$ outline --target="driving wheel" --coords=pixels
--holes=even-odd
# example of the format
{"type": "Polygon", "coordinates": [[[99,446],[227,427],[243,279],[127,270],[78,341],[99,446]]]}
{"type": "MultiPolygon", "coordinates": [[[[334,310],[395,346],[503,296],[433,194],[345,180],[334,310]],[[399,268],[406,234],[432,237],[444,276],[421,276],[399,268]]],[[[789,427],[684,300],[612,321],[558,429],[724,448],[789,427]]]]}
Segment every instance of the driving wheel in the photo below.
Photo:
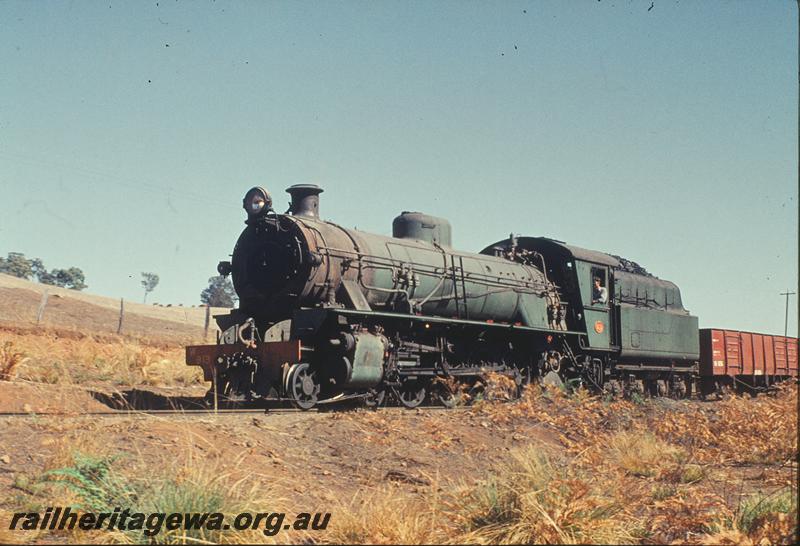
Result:
{"type": "Polygon", "coordinates": [[[414,380],[410,380],[404,382],[399,391],[399,400],[404,407],[411,409],[418,407],[424,400],[426,395],[426,390],[424,385],[418,381],[414,380]]]}
{"type": "Polygon", "coordinates": [[[461,400],[461,395],[457,388],[442,381],[437,384],[436,387],[435,392],[437,400],[445,407],[449,409],[456,407],[461,400]]]}
{"type": "Polygon", "coordinates": [[[375,409],[384,404],[386,394],[386,390],[383,388],[373,388],[375,389],[370,389],[364,399],[365,406],[372,409],[375,409]]]}

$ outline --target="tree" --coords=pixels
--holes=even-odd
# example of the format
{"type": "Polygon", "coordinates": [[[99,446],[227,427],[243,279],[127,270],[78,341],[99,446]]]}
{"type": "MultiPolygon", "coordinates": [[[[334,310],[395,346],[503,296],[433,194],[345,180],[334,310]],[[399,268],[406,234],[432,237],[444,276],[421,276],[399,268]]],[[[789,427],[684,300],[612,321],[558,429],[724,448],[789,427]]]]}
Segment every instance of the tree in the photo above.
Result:
{"type": "Polygon", "coordinates": [[[142,272],[142,279],[141,283],[145,290],[144,294],[144,298],[143,302],[146,303],[147,294],[153,291],[159,282],[159,277],[156,273],[142,272]]]}
{"type": "MultiPolygon", "coordinates": [[[[24,254],[16,252],[9,252],[7,258],[0,257],[0,272],[27,280],[35,274],[30,261],[25,258],[24,254]]],[[[41,265],[41,260],[37,262],[41,265]]]]}
{"type": "Polygon", "coordinates": [[[68,269],[53,269],[50,273],[44,272],[40,278],[40,282],[70,289],[81,290],[87,288],[84,274],[81,269],[73,266],[68,269]]]}
{"type": "Polygon", "coordinates": [[[55,275],[55,269],[52,274],[45,269],[40,269],[36,274],[38,281],[43,284],[52,285],[57,285],[57,281],[55,275]]]}
{"type": "Polygon", "coordinates": [[[16,252],[10,252],[7,258],[0,258],[0,273],[4,273],[28,280],[32,277],[36,278],[40,283],[77,290],[82,290],[86,288],[84,272],[76,267],[71,267],[67,269],[54,269],[48,272],[41,259],[37,258],[29,259],[25,258],[24,254],[16,252]]]}
{"type": "Polygon", "coordinates": [[[34,259],[29,260],[33,275],[41,282],[41,277],[47,275],[47,271],[41,259],[37,258],[32,258],[34,259]]]}
{"type": "Polygon", "coordinates": [[[201,302],[210,306],[221,307],[233,307],[235,302],[238,298],[230,280],[230,278],[221,276],[210,277],[208,282],[209,286],[201,292],[201,302]]]}

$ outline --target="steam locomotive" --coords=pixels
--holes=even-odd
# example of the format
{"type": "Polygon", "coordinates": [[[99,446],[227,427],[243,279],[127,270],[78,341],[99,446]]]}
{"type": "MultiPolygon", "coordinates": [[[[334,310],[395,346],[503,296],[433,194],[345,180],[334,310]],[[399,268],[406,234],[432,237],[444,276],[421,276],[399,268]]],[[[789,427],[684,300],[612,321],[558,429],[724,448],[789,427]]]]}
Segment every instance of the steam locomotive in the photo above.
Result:
{"type": "Polygon", "coordinates": [[[430,399],[452,406],[456,395],[454,384],[476,388],[490,373],[509,377],[517,387],[534,380],[584,385],[593,389],[638,389],[654,394],[689,396],[699,375],[698,319],[684,308],[677,285],[657,278],[632,261],[542,237],[507,237],[474,254],[451,248],[451,225],[444,219],[416,212],[404,212],[392,221],[392,238],[348,229],[319,217],[320,188],[310,183],[288,187],[292,202],[286,214],[276,214],[268,191],[257,186],[245,194],[246,227],[235,245],[231,261],[219,262],[218,273],[231,276],[240,304],[228,314],[214,316],[220,330],[217,344],[186,347],[187,364],[202,367],[205,380],[212,383],[210,395],[223,400],[286,400],[303,409],[355,397],[374,407],[392,399],[410,409],[430,399]]]}

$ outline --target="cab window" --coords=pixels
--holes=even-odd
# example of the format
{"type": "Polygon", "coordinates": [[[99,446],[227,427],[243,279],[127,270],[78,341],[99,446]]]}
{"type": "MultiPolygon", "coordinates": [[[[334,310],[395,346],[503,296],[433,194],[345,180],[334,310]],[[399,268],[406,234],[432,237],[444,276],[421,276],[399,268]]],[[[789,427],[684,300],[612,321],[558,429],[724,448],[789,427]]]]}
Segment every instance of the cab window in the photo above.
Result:
{"type": "Polygon", "coordinates": [[[592,289],[592,305],[607,305],[609,300],[609,295],[607,279],[607,272],[605,268],[592,267],[590,281],[592,289]]]}

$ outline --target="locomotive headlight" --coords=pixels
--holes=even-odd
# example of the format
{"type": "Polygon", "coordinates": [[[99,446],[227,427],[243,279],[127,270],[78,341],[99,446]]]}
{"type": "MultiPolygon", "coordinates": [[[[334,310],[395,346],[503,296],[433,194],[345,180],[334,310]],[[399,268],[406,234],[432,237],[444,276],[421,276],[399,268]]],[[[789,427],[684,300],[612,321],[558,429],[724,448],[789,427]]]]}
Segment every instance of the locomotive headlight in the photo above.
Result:
{"type": "Polygon", "coordinates": [[[272,200],[268,192],[264,189],[260,187],[254,187],[247,192],[243,200],[243,207],[246,211],[249,217],[255,217],[266,211],[271,210],[272,206],[272,200]]]}

